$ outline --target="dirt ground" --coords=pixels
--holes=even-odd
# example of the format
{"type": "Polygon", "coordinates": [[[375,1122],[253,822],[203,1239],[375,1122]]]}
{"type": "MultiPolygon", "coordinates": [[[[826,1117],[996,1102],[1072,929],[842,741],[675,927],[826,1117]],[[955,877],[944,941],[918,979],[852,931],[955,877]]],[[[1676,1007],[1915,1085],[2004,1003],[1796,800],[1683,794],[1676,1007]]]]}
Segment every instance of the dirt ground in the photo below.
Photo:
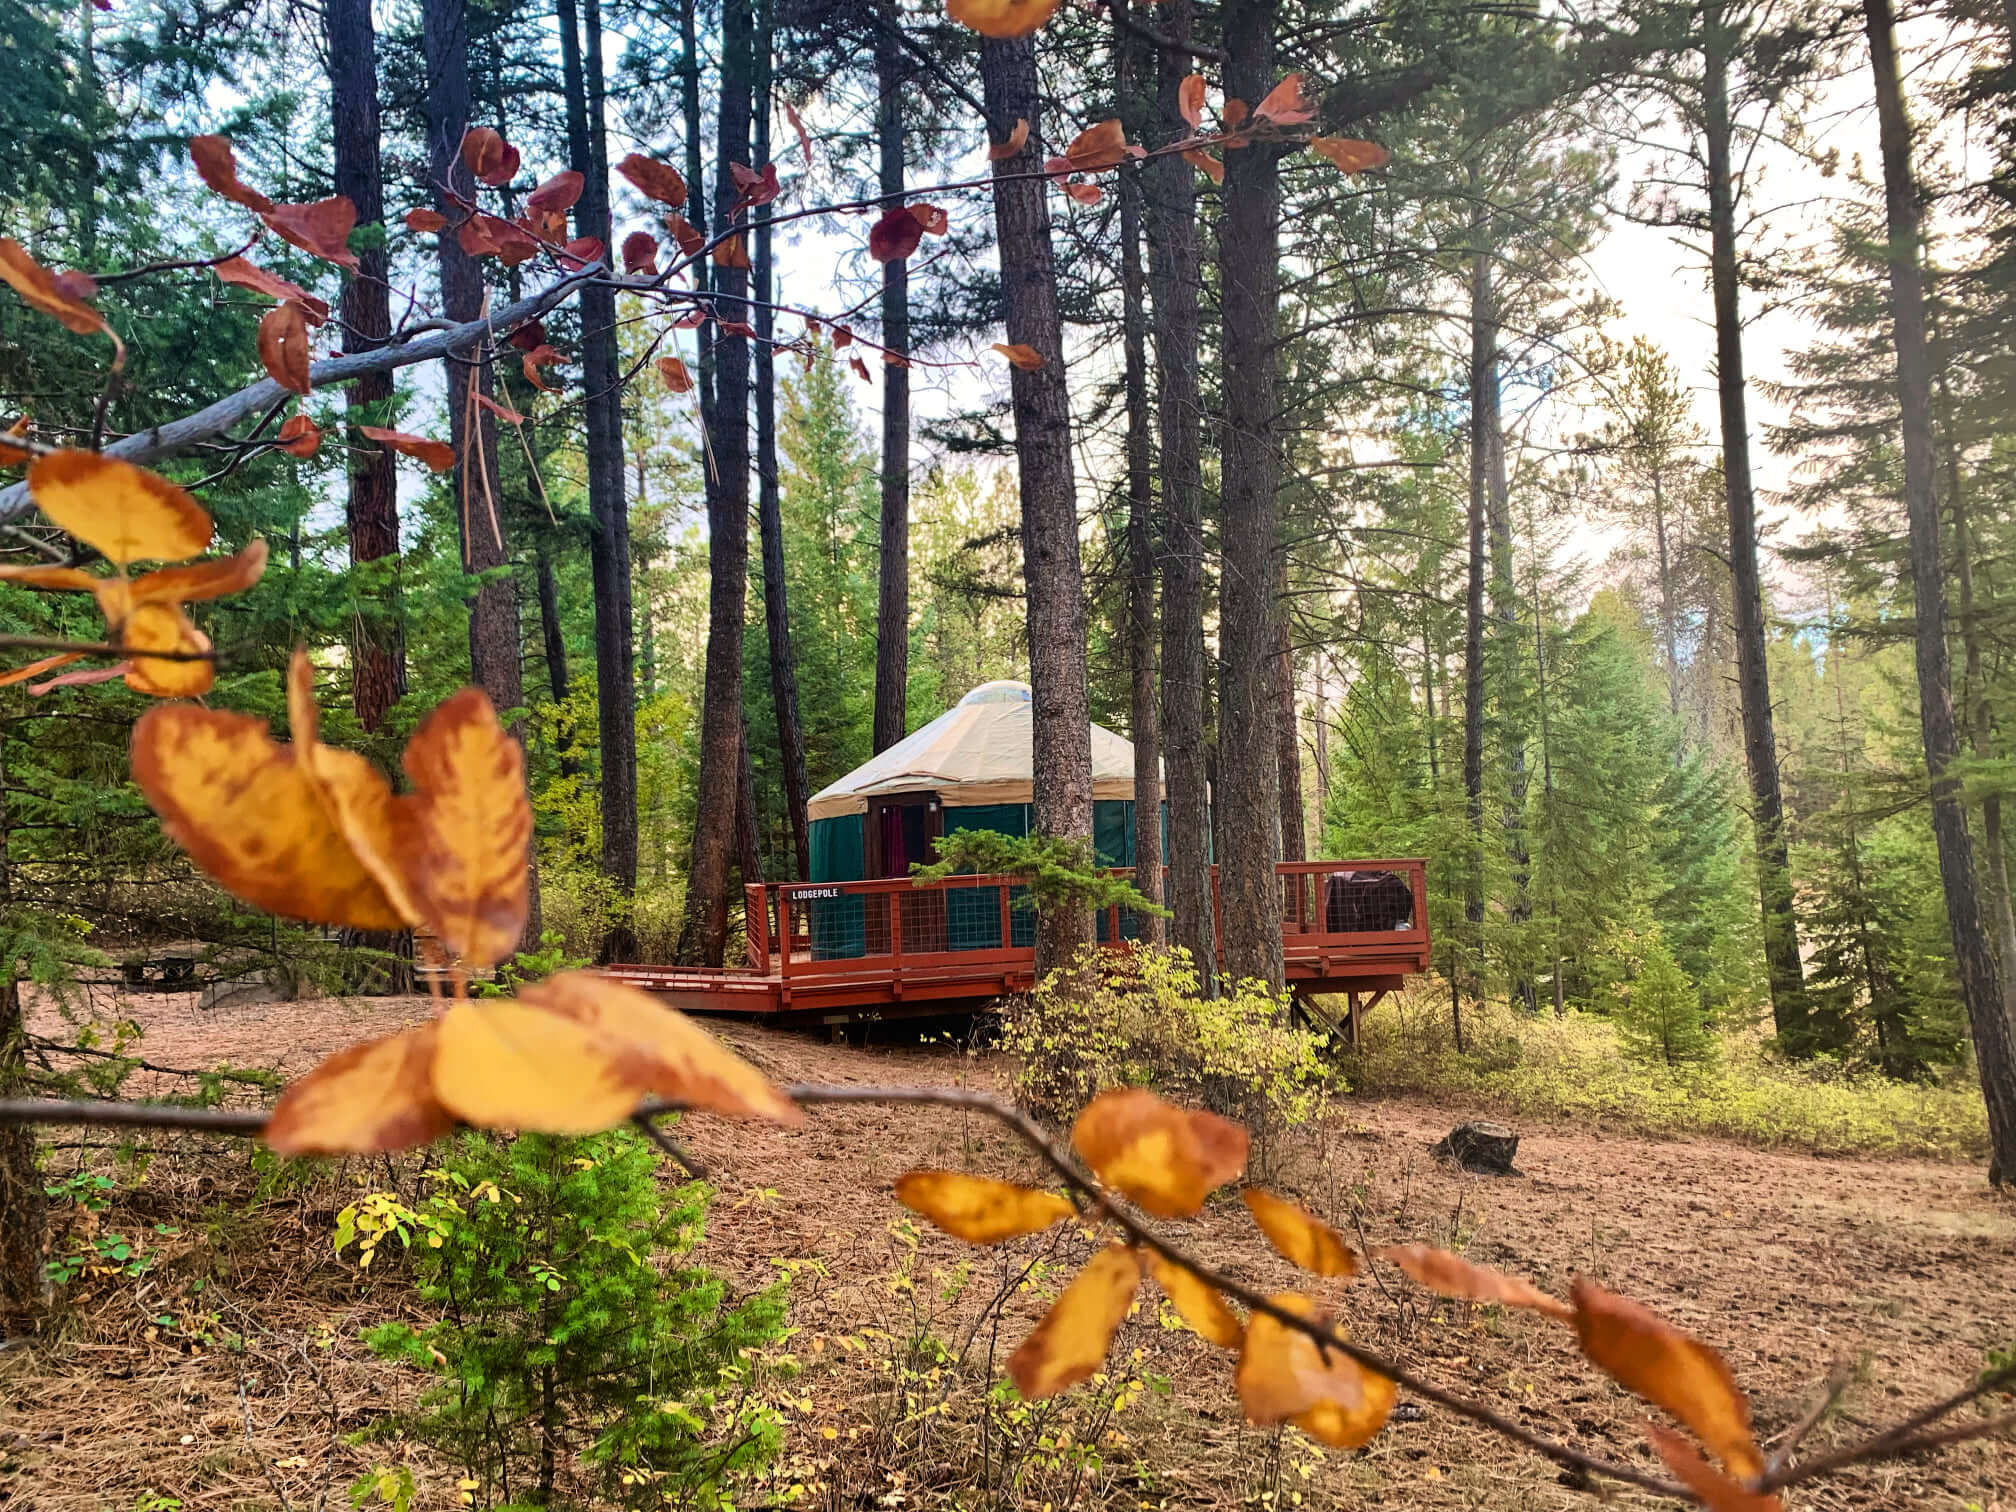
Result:
{"type": "MultiPolygon", "coordinates": [[[[741,1506],[966,1507],[1556,1508],[1592,1504],[1548,1463],[1435,1407],[1406,1400],[1371,1446],[1349,1455],[1240,1422],[1228,1362],[1149,1303],[1121,1332],[1108,1376],[1035,1411],[987,1397],[986,1382],[1096,1241],[1070,1228],[983,1253],[910,1225],[887,1194],[905,1168],[936,1164],[1037,1179],[1034,1159],[993,1124],[937,1108],[824,1108],[794,1132],[691,1119],[677,1130],[720,1192],[699,1258],[748,1291],[790,1274],[793,1374],[776,1387],[787,1435],[775,1475],[741,1506]]],[[[1765,1441],[1795,1422],[1836,1360],[1856,1367],[1841,1410],[1809,1439],[1811,1449],[1843,1443],[1967,1382],[1988,1348],[2016,1341],[2016,1210],[1970,1166],[1816,1159],[1710,1141],[1651,1141],[1524,1124],[1516,1178],[1464,1176],[1433,1161],[1426,1147],[1473,1109],[1345,1099],[1277,1161],[1267,1179],[1369,1245],[1416,1240],[1448,1245],[1560,1293],[1578,1272],[1637,1298],[1722,1349],[1749,1394],[1765,1441]]],[[[133,1283],[98,1283],[50,1337],[0,1353],[0,1506],[11,1512],[130,1512],[346,1505],[344,1487],[373,1464],[411,1462],[422,1508],[453,1508],[455,1470],[409,1448],[344,1440],[413,1394],[410,1372],[372,1360],[357,1329],[411,1306],[395,1275],[365,1279],[330,1253],[328,1216],[343,1199],[398,1175],[391,1162],[350,1162],[322,1191],[218,1207],[217,1196],[247,1191],[251,1153],[205,1146],[212,1154],[156,1161],[132,1193],[130,1221],[174,1221],[192,1257],[133,1283]],[[199,1253],[214,1279],[199,1308],[186,1290],[199,1253]],[[190,1312],[213,1317],[208,1342],[191,1337],[190,1312]]],[[[1537,1319],[1435,1302],[1380,1264],[1370,1280],[1323,1284],[1358,1338],[1554,1437],[1649,1466],[1638,1405],[1579,1362],[1564,1331],[1537,1319]]],[[[295,1074],[343,1043],[414,1020],[424,999],[279,1004],[198,1014],[189,995],[134,1000],[148,1058],[164,1066],[267,1065],[295,1074]]],[[[2016,1511],[2016,1444],[1966,1445],[1797,1491],[1792,1507],[2016,1511]]],[[[736,1024],[723,1034],[778,1079],[996,1087],[1003,1065],[948,1045],[866,1048],[736,1024]]],[[[1196,1250],[1234,1276],[1271,1290],[1303,1284],[1264,1246],[1238,1203],[1220,1201],[1188,1228],[1196,1250]]],[[[56,1166],[101,1155],[59,1147],[56,1166]]]]}

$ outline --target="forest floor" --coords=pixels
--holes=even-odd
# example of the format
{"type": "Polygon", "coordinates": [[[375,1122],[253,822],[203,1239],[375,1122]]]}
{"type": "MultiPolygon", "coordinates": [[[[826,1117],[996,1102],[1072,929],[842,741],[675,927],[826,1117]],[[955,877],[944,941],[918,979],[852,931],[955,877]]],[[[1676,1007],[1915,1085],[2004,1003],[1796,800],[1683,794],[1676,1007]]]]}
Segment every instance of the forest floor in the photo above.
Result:
{"type": "MultiPolygon", "coordinates": [[[[787,1423],[775,1473],[738,1496],[741,1507],[1161,1507],[1541,1509],[1592,1505],[1544,1460],[1405,1394],[1388,1430],[1355,1454],[1241,1423],[1228,1362],[1150,1303],[1121,1330],[1109,1376],[1033,1409],[996,1390],[1001,1362],[1094,1244],[1074,1227],[982,1252],[909,1225],[888,1190],[903,1169],[936,1164],[1040,1180],[1033,1158],[993,1124],[929,1108],[824,1108],[789,1132],[690,1119],[679,1132],[719,1191],[699,1258],[744,1293],[790,1274],[793,1374],[773,1369],[766,1389],[787,1423]]],[[[1367,1243],[1443,1243],[1558,1292],[1579,1272],[1638,1299],[1722,1349],[1751,1395],[1762,1439],[1786,1430],[1837,1360],[1856,1366],[1842,1409],[1808,1443],[1834,1445],[1958,1388],[2016,1334],[2016,1204],[1991,1194],[1973,1163],[1819,1158],[1715,1141],[1631,1137],[1521,1119],[1520,1177],[1467,1176],[1434,1162],[1426,1147],[1471,1110],[1459,1103],[1345,1098],[1277,1155],[1266,1179],[1367,1243]]],[[[97,1221],[136,1233],[172,1224],[146,1276],[87,1278],[44,1338],[0,1351],[0,1506],[11,1512],[155,1512],[347,1505],[346,1487],[375,1466],[409,1464],[419,1484],[415,1508],[454,1508],[456,1467],[399,1439],[357,1445],[348,1437],[413,1400],[424,1378],[373,1358],[358,1337],[366,1324],[419,1314],[397,1263],[362,1274],[330,1245],[334,1211],[362,1191],[413,1180],[422,1161],[357,1161],[279,1188],[243,1143],[163,1141],[97,1221]]],[[[1580,1363],[1565,1332],[1530,1316],[1434,1302],[1381,1264],[1334,1295],[1356,1337],[1550,1435],[1649,1466],[1640,1406],[1580,1363]]],[[[123,1004],[146,1029],[143,1054],[164,1066],[259,1065],[297,1075],[330,1049],[423,1016],[423,999],[281,1003],[196,1014],[192,995],[123,1004]]],[[[1799,1491],[1794,1507],[2016,1511],[2016,1445],[1977,1443],[1799,1491]]],[[[833,1045],[812,1037],[732,1024],[723,1033],[776,1078],[997,1087],[1004,1063],[947,1047],[833,1045]]],[[[1265,1289],[1298,1285],[1233,1202],[1217,1201],[1186,1233],[1200,1255],[1265,1289]]],[[[51,1173],[107,1162],[104,1137],[58,1131],[51,1173]]]]}

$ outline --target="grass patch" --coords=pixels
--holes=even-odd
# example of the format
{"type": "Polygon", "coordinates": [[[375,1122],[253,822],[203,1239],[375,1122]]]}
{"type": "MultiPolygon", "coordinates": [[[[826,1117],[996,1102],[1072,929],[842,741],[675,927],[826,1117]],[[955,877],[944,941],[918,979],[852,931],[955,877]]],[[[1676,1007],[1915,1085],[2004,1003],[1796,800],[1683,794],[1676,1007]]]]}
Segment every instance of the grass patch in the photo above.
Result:
{"type": "Polygon", "coordinates": [[[1370,1095],[1455,1096],[1500,1110],[1659,1135],[1715,1135],[1773,1148],[1793,1148],[1831,1155],[1911,1156],[1955,1160],[1979,1158],[1988,1148],[1985,1110],[1971,1068],[1932,1084],[1902,1083],[1829,1065],[1797,1066],[1773,1055],[1755,1032],[1735,1031],[1718,1037],[1718,1054],[1707,1064],[1672,1069],[1627,1057],[1610,1020],[1572,1011],[1563,1019],[1514,1017],[1501,1003],[1464,1011],[1468,1054],[1454,1051],[1446,988],[1401,993],[1367,1017],[1361,1045],[1347,1066],[1353,1087],[1370,1095]]]}

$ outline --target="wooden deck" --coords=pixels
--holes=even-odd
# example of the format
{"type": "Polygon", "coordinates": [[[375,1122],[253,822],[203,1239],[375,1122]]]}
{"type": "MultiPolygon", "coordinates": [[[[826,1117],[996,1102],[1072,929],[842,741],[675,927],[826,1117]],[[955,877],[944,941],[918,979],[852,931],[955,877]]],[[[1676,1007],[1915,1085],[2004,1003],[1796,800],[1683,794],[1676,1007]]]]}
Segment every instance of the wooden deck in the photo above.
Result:
{"type": "MultiPolygon", "coordinates": [[[[609,976],[664,996],[687,1012],[757,1015],[814,1025],[959,1011],[1033,986],[1033,919],[1010,879],[975,875],[921,887],[905,879],[823,884],[766,884],[745,888],[748,929],[747,960],[739,967],[716,969],[619,964],[604,968],[609,976]]],[[[1429,965],[1424,862],[1418,859],[1286,863],[1280,866],[1286,980],[1299,998],[1328,993],[1375,999],[1429,965]]],[[[1101,942],[1124,942],[1134,935],[1133,922],[1115,908],[1099,920],[1101,942]]]]}

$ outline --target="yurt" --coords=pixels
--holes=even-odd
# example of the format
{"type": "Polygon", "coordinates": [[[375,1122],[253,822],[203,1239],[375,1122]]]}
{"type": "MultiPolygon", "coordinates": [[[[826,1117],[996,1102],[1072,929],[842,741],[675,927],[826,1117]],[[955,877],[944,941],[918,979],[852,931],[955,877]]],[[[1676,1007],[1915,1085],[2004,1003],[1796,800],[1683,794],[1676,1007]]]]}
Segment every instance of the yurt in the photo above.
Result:
{"type": "MultiPolygon", "coordinates": [[[[977,827],[1020,836],[1030,831],[1033,799],[1033,702],[1029,684],[1001,679],[976,687],[951,709],[813,796],[809,803],[811,881],[816,883],[907,876],[911,866],[935,860],[934,840],[944,834],[977,827]]],[[[1136,800],[1132,742],[1094,723],[1091,728],[1095,850],[1100,864],[1116,867],[1133,865],[1136,800]]],[[[970,931],[953,926],[949,948],[985,948],[999,943],[998,917],[976,916],[970,931]]],[[[833,922],[821,931],[832,954],[850,953],[851,909],[831,909],[833,922]]],[[[1020,937],[1030,926],[1025,910],[1018,910],[1013,931],[1020,937]]]]}

